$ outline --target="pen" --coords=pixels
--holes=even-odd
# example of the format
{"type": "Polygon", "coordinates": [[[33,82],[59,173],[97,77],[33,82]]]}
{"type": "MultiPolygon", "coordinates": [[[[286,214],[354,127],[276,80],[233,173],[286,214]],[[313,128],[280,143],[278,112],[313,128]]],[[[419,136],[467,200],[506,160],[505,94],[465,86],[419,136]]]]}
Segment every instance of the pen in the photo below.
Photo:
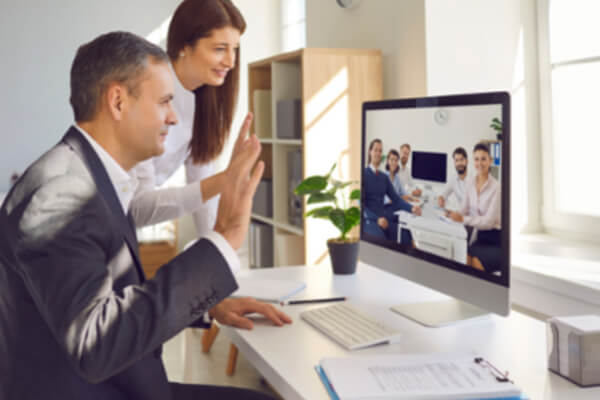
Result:
{"type": "Polygon", "coordinates": [[[281,303],[284,305],[307,304],[316,303],[332,302],[339,301],[345,301],[347,297],[334,297],[332,298],[313,299],[301,300],[292,300],[285,302],[281,303]]]}

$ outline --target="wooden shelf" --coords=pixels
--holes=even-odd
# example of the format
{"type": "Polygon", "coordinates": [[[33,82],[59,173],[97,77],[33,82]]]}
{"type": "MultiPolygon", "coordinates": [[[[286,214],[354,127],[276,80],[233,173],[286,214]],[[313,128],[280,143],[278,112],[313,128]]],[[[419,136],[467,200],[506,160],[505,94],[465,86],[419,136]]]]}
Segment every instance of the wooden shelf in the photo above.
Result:
{"type": "Polygon", "coordinates": [[[295,225],[293,225],[286,223],[279,222],[275,221],[274,226],[290,233],[302,236],[304,235],[304,233],[303,229],[295,225]]]}
{"type": "Polygon", "coordinates": [[[266,217],[256,214],[251,214],[251,218],[258,221],[271,225],[275,225],[275,221],[271,218],[266,217]]]}
{"type": "Polygon", "coordinates": [[[274,139],[276,144],[288,145],[297,146],[302,146],[303,143],[301,139],[274,139]]]}
{"type": "MultiPolygon", "coordinates": [[[[383,96],[382,69],[382,55],[380,50],[366,49],[337,49],[309,48],[281,54],[248,64],[249,111],[254,112],[255,119],[252,131],[258,126],[263,130],[258,138],[263,145],[263,159],[267,165],[268,179],[272,179],[273,217],[269,218],[254,214],[251,219],[270,225],[273,229],[273,248],[275,265],[318,264],[327,260],[327,239],[339,235],[334,226],[325,227],[318,220],[310,219],[304,220],[302,228],[294,225],[292,216],[298,208],[293,208],[299,201],[292,192],[296,182],[308,176],[326,173],[335,162],[339,166],[334,173],[334,179],[359,181],[361,174],[361,119],[363,102],[381,100],[383,96]],[[284,139],[278,135],[277,106],[278,102],[300,99],[300,138],[284,139]],[[260,108],[255,111],[254,94],[255,90],[266,91],[255,93],[260,108]],[[290,160],[301,160],[301,171],[297,168],[298,161],[290,160]],[[270,96],[271,108],[265,107],[270,96]]],[[[288,109],[284,115],[292,115],[285,129],[298,130],[294,117],[298,111],[288,109]]],[[[300,201],[302,215],[307,207],[305,201],[300,201]]]]}

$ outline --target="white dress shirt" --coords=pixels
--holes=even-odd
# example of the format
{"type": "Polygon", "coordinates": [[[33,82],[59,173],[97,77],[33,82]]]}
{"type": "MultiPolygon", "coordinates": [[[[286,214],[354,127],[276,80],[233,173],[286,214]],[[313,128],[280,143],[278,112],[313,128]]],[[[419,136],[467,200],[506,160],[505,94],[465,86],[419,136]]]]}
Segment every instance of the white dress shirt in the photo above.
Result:
{"type": "MultiPolygon", "coordinates": [[[[136,189],[138,185],[137,179],[133,169],[128,172],[124,170],[108,152],[102,147],[87,133],[76,124],[74,125],[88,141],[98,156],[102,163],[116,192],[125,214],[127,215],[131,203],[136,189]]],[[[216,231],[205,232],[203,237],[211,241],[218,249],[225,259],[231,271],[235,275],[239,271],[241,266],[239,258],[234,250],[224,237],[216,231]]],[[[154,209],[138,209],[141,218],[150,217],[155,214],[154,209]]],[[[148,202],[147,206],[153,205],[148,202]]]]}
{"type": "Polygon", "coordinates": [[[446,201],[453,192],[458,202],[458,204],[462,204],[464,199],[466,187],[466,183],[469,176],[465,176],[462,180],[457,174],[455,177],[448,182],[443,191],[441,195],[446,201]]]}
{"type": "Polygon", "coordinates": [[[174,219],[186,214],[192,213],[198,234],[201,238],[215,227],[219,199],[218,195],[205,202],[201,194],[200,181],[215,174],[215,167],[213,162],[202,164],[194,164],[192,159],[189,145],[192,137],[195,108],[195,95],[190,91],[184,88],[177,77],[170,63],[174,81],[174,93],[173,106],[178,118],[178,123],[170,128],[164,144],[165,150],[163,154],[138,164],[133,171],[137,178],[139,183],[131,208],[131,212],[138,227],[174,219]],[[185,165],[187,185],[182,187],[161,189],[156,189],[178,170],[181,165],[185,165]],[[143,221],[138,218],[138,208],[145,209],[153,209],[155,213],[150,219],[143,221]]]}
{"type": "Polygon", "coordinates": [[[397,175],[402,183],[404,187],[406,193],[409,193],[410,189],[413,185],[413,182],[410,168],[406,165],[407,166],[402,166],[401,162],[399,165],[399,169],[397,173],[397,175]]]}

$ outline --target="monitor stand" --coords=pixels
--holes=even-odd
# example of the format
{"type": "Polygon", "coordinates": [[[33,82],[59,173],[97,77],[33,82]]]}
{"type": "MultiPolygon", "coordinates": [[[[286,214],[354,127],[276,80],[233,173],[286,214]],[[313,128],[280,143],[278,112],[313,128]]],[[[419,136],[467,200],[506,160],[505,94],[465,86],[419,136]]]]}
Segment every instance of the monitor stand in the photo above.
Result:
{"type": "Polygon", "coordinates": [[[440,327],[464,321],[464,320],[486,316],[489,312],[464,302],[453,299],[449,300],[430,302],[425,302],[392,306],[391,310],[427,327],[440,327]]]}

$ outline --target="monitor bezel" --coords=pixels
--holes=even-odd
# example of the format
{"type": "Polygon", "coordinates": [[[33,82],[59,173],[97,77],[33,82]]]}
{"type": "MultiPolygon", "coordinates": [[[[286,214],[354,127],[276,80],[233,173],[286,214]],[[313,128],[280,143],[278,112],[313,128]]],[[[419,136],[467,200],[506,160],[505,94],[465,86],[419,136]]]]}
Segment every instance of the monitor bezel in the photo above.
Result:
{"type": "MultiPolygon", "coordinates": [[[[362,221],[365,216],[361,213],[360,240],[395,251],[420,260],[508,288],[510,287],[510,150],[510,129],[511,125],[510,114],[510,96],[508,92],[488,92],[454,95],[434,96],[419,98],[398,99],[364,102],[362,107],[361,168],[361,174],[366,165],[365,155],[368,144],[366,142],[366,122],[367,112],[377,110],[426,108],[483,105],[502,105],[502,143],[501,147],[502,161],[501,175],[502,179],[501,203],[501,246],[505,253],[501,267],[502,274],[499,276],[472,268],[457,262],[370,235],[366,233],[362,221]]],[[[361,191],[361,205],[365,202],[363,190],[361,191]]]]}

